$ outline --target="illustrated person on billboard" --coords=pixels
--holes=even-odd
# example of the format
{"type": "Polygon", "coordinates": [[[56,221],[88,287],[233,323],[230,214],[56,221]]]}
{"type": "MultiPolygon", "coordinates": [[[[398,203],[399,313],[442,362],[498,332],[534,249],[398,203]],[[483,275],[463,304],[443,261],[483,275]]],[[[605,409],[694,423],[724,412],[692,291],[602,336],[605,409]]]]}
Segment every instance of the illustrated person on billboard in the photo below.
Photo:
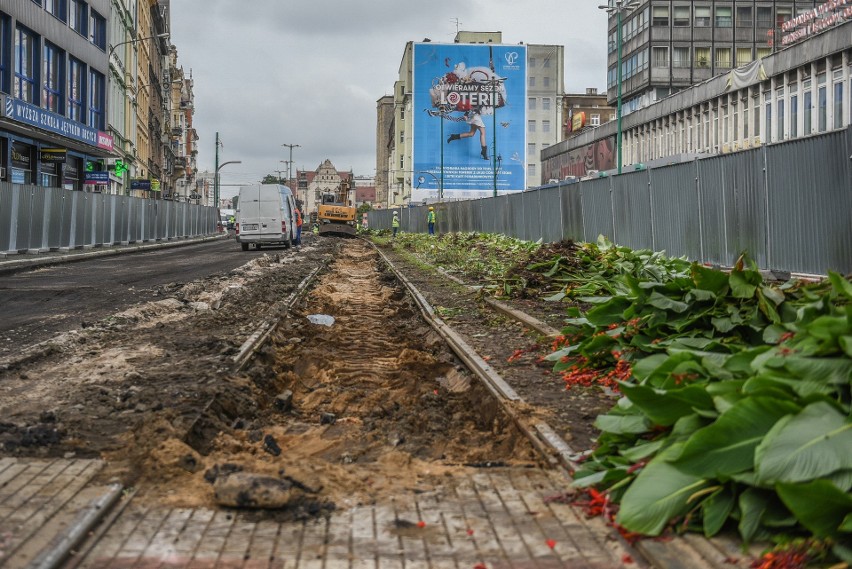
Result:
{"type": "Polygon", "coordinates": [[[454,68],[436,81],[430,91],[433,106],[439,111],[429,111],[433,116],[441,114],[450,120],[458,122],[465,121],[469,126],[469,131],[451,134],[448,138],[447,142],[474,137],[478,132],[481,151],[480,156],[485,160],[489,160],[485,125],[482,115],[493,115],[496,108],[504,106],[506,102],[505,78],[497,76],[490,67],[475,67],[469,68],[462,62],[458,62],[454,68]],[[462,117],[446,116],[459,111],[463,113],[462,117]]]}

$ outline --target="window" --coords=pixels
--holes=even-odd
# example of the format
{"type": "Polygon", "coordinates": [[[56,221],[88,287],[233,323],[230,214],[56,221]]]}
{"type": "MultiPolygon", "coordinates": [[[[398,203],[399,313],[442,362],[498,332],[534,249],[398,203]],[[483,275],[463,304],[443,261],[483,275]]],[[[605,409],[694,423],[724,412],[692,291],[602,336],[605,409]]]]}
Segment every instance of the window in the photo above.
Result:
{"type": "Polygon", "coordinates": [[[536,121],[532,120],[528,120],[528,132],[533,133],[537,132],[536,131],[536,121]]]}
{"type": "Polygon", "coordinates": [[[8,44],[10,19],[4,16],[0,12],[0,91],[8,93],[9,89],[7,79],[7,64],[9,53],[9,42],[8,44]]]}
{"type": "Polygon", "coordinates": [[[668,6],[654,6],[653,8],[652,25],[656,27],[658,26],[663,27],[669,27],[669,10],[668,6]]]}
{"type": "Polygon", "coordinates": [[[89,27],[89,38],[92,44],[93,44],[105,51],[106,49],[106,22],[104,18],[94,10],[90,10],[89,27]]]}
{"type": "Polygon", "coordinates": [[[536,154],[536,144],[532,143],[528,143],[528,150],[527,152],[528,156],[535,156],[536,154]]]}
{"type": "Polygon", "coordinates": [[[731,68],[731,48],[717,48],[715,51],[715,61],[716,67],[721,68],[731,68]]]}
{"type": "MultiPolygon", "coordinates": [[[[791,138],[798,137],[798,94],[793,94],[790,98],[790,109],[791,113],[790,128],[790,134],[791,138]]],[[[794,84],[791,88],[791,93],[796,92],[793,90],[797,87],[794,84]]]]}
{"type": "Polygon", "coordinates": [[[732,27],[732,7],[716,7],[715,14],[715,26],[718,28],[728,28],[732,27]]]}
{"type": "Polygon", "coordinates": [[[545,133],[549,133],[551,130],[551,124],[550,120],[542,120],[542,132],[545,133]]]}
{"type": "Polygon", "coordinates": [[[590,117],[590,125],[593,126],[599,126],[601,123],[601,118],[600,114],[591,114],[590,117]]]}
{"type": "Polygon", "coordinates": [[[824,72],[818,76],[818,132],[825,132],[827,129],[827,88],[825,84],[826,80],[826,74],[824,72]]]}
{"type": "Polygon", "coordinates": [[[528,85],[528,87],[532,88],[536,86],[535,76],[529,76],[528,85]]]}
{"type": "Polygon", "coordinates": [[[769,47],[757,47],[756,50],[756,55],[758,59],[762,59],[771,55],[772,51],[773,50],[769,47]]]}
{"type": "Polygon", "coordinates": [[[757,7],[757,25],[756,25],[758,32],[762,32],[772,28],[772,7],[757,7]]]}
{"type": "Polygon", "coordinates": [[[85,67],[83,63],[72,57],[69,61],[68,96],[68,118],[80,122],[84,122],[83,105],[85,80],[85,67]]]}
{"type": "Polygon", "coordinates": [[[834,101],[833,99],[834,108],[833,112],[834,118],[834,128],[839,129],[843,127],[843,82],[836,82],[834,85],[834,101]]]}
{"type": "Polygon", "coordinates": [[[803,81],[803,135],[808,135],[812,133],[812,122],[813,108],[812,95],[811,80],[803,81]]]}
{"type": "Polygon", "coordinates": [[[550,79],[552,79],[548,76],[544,76],[543,79],[543,88],[549,88],[550,86],[550,79]]]}
{"type": "Polygon", "coordinates": [[[543,111],[547,111],[551,110],[551,99],[549,98],[542,98],[541,101],[542,104],[541,107],[543,111]]]}
{"type": "Polygon", "coordinates": [[[37,41],[36,36],[24,28],[16,27],[15,44],[14,96],[26,102],[37,103],[38,92],[36,88],[37,50],[37,41]]]}
{"type": "Polygon", "coordinates": [[[530,57],[528,60],[528,65],[530,69],[534,68],[536,65],[536,58],[534,57],[530,57]]]}
{"type": "Polygon", "coordinates": [[[532,163],[528,164],[528,176],[531,177],[535,177],[536,175],[536,165],[535,163],[532,163]]]}
{"type": "Polygon", "coordinates": [[[767,143],[772,141],[772,113],[771,92],[767,91],[764,94],[765,123],[765,138],[767,143]]]}
{"type": "Polygon", "coordinates": [[[533,111],[535,111],[537,107],[536,99],[534,98],[529,98],[528,101],[528,110],[533,111]]]}
{"type": "Polygon", "coordinates": [[[778,122],[777,129],[777,140],[784,140],[785,136],[784,129],[785,131],[785,107],[784,92],[783,88],[776,91],[776,102],[778,122]]]}
{"type": "Polygon", "coordinates": [[[96,71],[90,69],[89,78],[89,88],[88,92],[89,96],[89,126],[100,130],[104,130],[105,118],[104,110],[105,94],[105,79],[103,75],[96,71]]]}
{"type": "Polygon", "coordinates": [[[739,28],[752,28],[753,24],[753,14],[751,5],[744,7],[736,7],[736,26],[739,28]]]}
{"type": "Polygon", "coordinates": [[[668,47],[652,47],[653,57],[653,67],[658,68],[668,68],[668,47]]]}
{"type": "Polygon", "coordinates": [[[62,113],[64,110],[62,96],[62,86],[64,55],[57,47],[45,42],[43,64],[43,79],[42,77],[43,89],[42,104],[43,108],[56,113],[62,113]]]}
{"type": "Polygon", "coordinates": [[[404,131],[400,131],[399,139],[399,143],[402,144],[405,142],[405,135],[404,131]]]}
{"type": "Polygon", "coordinates": [[[551,60],[548,56],[548,58],[544,59],[543,63],[543,67],[546,68],[550,68],[551,66],[551,60]]]}
{"type": "Polygon", "coordinates": [[[690,67],[690,51],[688,47],[674,47],[672,50],[672,61],[673,67],[680,68],[686,68],[690,67]]]}
{"type": "Polygon", "coordinates": [[[86,24],[88,20],[88,8],[86,3],[82,0],[70,0],[69,13],[69,27],[85,37],[87,35],[86,24]]]}
{"type": "Polygon", "coordinates": [[[405,119],[405,108],[406,107],[402,106],[400,108],[400,120],[404,121],[405,119]]]}
{"type": "Polygon", "coordinates": [[[694,27],[710,27],[711,23],[711,10],[709,6],[703,7],[696,6],[694,9],[694,27]]]}
{"type": "Polygon", "coordinates": [[[784,23],[792,18],[792,8],[788,7],[780,7],[780,6],[776,8],[776,27],[780,29],[784,23]]]}
{"type": "Polygon", "coordinates": [[[749,136],[749,106],[748,108],[749,100],[747,94],[743,99],[743,138],[747,140],[749,136]]]}
{"type": "Polygon", "coordinates": [[[710,68],[710,47],[695,47],[695,63],[698,68],[710,68]]]}
{"type": "Polygon", "coordinates": [[[737,67],[740,67],[746,65],[752,61],[752,52],[751,48],[737,48],[736,53],[736,63],[737,67]]]}
{"type": "Polygon", "coordinates": [[[673,26],[678,27],[688,27],[690,24],[690,8],[687,4],[686,6],[674,6],[673,11],[673,26]]]}

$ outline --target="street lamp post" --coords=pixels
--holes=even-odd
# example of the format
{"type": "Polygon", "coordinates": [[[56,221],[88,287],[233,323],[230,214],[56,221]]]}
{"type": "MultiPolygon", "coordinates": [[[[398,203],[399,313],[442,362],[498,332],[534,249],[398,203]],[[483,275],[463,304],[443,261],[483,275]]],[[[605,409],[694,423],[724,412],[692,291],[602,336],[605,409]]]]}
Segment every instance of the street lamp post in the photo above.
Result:
{"type": "Polygon", "coordinates": [[[115,50],[119,46],[151,39],[166,39],[170,37],[170,33],[162,33],[157,35],[142,37],[120,42],[114,45],[110,46],[108,57],[110,59],[115,50]]]}
{"type": "Polygon", "coordinates": [[[231,164],[239,164],[242,162],[239,160],[225,162],[217,166],[214,176],[214,195],[215,207],[218,208],[219,206],[219,171],[225,166],[231,164]]]}
{"type": "Polygon", "coordinates": [[[622,13],[631,11],[639,5],[638,0],[611,0],[609,5],[601,5],[598,8],[606,11],[609,15],[616,14],[617,34],[617,173],[622,174],[622,13]]]}

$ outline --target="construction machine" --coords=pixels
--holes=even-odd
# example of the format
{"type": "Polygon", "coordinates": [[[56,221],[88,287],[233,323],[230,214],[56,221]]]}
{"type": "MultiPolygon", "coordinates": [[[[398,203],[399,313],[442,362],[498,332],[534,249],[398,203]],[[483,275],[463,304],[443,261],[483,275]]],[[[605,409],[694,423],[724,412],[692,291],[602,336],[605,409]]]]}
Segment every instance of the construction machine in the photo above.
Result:
{"type": "Polygon", "coordinates": [[[339,186],[335,189],[321,194],[321,201],[318,207],[317,218],[319,225],[319,234],[355,235],[356,231],[355,223],[356,215],[356,209],[349,198],[350,184],[349,180],[342,180],[339,186]]]}

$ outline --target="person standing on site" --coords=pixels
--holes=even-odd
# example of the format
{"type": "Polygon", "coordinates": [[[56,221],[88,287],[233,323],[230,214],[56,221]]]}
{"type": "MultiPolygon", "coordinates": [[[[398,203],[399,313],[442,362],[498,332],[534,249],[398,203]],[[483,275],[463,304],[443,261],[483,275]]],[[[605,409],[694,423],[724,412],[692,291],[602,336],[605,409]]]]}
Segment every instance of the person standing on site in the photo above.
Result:
{"type": "Polygon", "coordinates": [[[435,215],[434,207],[430,206],[428,210],[427,218],[428,230],[429,235],[434,235],[435,233],[436,213],[435,215]]]}
{"type": "Polygon", "coordinates": [[[301,237],[303,221],[301,213],[298,207],[295,209],[296,219],[296,232],[295,245],[301,247],[301,237]]]}
{"type": "Polygon", "coordinates": [[[397,235],[398,231],[400,227],[399,214],[396,210],[395,212],[394,210],[392,220],[392,235],[394,239],[397,235]]]}

